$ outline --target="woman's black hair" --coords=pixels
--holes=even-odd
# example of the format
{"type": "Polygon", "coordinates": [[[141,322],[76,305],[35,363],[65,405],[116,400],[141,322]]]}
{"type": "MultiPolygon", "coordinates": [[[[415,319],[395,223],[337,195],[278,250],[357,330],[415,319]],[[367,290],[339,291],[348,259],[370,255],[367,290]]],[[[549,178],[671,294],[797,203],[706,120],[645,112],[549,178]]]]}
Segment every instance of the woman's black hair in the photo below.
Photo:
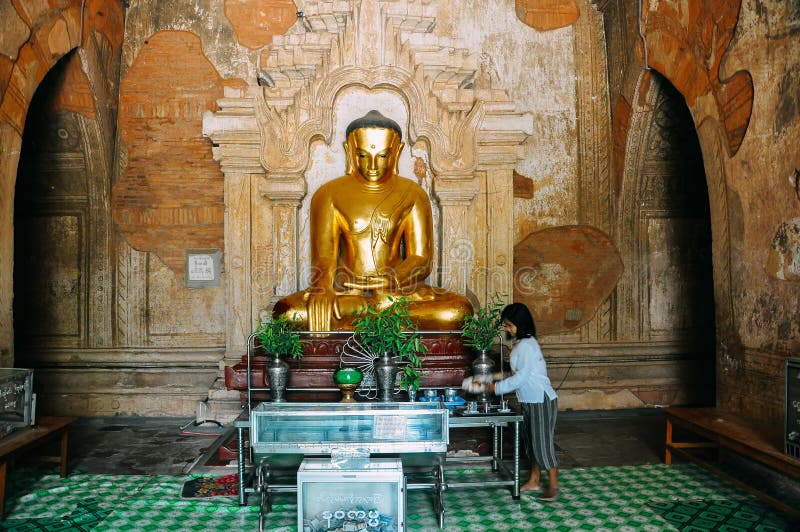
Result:
{"type": "Polygon", "coordinates": [[[501,313],[501,319],[508,321],[516,326],[516,338],[519,339],[532,337],[536,338],[536,327],[532,316],[527,306],[521,303],[513,303],[506,306],[501,313]]]}

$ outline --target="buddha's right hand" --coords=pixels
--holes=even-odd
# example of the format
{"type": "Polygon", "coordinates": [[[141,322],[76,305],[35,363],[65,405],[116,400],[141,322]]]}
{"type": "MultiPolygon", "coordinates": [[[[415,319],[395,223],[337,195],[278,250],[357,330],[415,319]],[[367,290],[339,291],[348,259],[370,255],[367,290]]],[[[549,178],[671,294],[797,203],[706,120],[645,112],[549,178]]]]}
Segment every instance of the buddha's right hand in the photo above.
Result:
{"type": "Polygon", "coordinates": [[[317,294],[313,294],[309,296],[307,304],[307,310],[309,331],[330,331],[331,318],[333,311],[333,306],[335,298],[335,294],[331,292],[325,292],[317,294]]]}

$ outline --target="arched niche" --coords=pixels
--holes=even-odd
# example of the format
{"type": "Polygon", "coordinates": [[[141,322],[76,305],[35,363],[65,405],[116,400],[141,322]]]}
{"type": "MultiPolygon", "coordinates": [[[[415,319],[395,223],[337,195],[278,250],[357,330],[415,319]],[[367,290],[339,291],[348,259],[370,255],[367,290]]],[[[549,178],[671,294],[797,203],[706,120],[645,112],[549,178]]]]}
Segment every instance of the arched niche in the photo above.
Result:
{"type": "MultiPolygon", "coordinates": [[[[352,91],[383,93],[404,104],[408,117],[408,146],[415,146],[430,172],[433,197],[438,204],[438,273],[432,283],[485,302],[486,293],[511,293],[512,270],[513,171],[519,156],[518,149],[532,128],[530,116],[515,112],[503,91],[462,89],[459,95],[446,95],[461,103],[450,105],[422,85],[404,69],[389,66],[368,70],[349,66],[332,72],[312,88],[302,87],[290,106],[273,92],[252,86],[219,101],[220,111],[205,116],[204,131],[215,143],[215,155],[225,175],[226,229],[226,275],[229,288],[227,350],[230,362],[241,356],[246,338],[262,310],[270,308],[277,298],[303,287],[304,231],[298,220],[304,201],[318,184],[309,187],[309,170],[317,172],[310,155],[320,141],[332,152],[337,152],[340,132],[334,130],[350,120],[337,118],[337,98],[352,91]],[[506,220],[507,224],[487,224],[487,219],[506,220]],[[249,111],[246,121],[242,119],[245,109],[249,111]],[[314,106],[299,105],[314,100],[314,106]]],[[[327,178],[343,174],[341,161],[332,162],[322,172],[327,178]]]]}

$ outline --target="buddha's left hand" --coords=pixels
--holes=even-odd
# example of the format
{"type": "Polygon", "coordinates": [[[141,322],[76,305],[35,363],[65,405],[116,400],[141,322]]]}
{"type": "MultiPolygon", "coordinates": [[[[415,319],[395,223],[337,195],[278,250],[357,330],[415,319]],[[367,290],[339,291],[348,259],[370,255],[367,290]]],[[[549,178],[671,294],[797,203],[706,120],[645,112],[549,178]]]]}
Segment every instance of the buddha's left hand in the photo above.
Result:
{"type": "Polygon", "coordinates": [[[389,280],[382,276],[367,276],[363,277],[359,277],[351,281],[346,281],[342,284],[348,288],[359,290],[375,290],[385,288],[389,286],[389,280]]]}
{"type": "Polygon", "coordinates": [[[392,272],[387,274],[374,275],[358,277],[350,281],[346,281],[342,284],[348,288],[360,290],[379,290],[383,289],[394,290],[398,289],[398,281],[396,277],[392,272]]]}

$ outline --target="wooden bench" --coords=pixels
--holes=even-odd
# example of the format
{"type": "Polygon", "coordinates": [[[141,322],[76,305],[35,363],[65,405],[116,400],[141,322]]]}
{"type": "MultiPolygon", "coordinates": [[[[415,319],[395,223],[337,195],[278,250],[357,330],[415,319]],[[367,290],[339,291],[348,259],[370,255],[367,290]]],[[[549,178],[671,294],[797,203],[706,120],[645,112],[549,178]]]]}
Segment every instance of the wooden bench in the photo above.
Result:
{"type": "Polygon", "coordinates": [[[800,479],[800,462],[783,453],[783,435],[781,430],[744,420],[734,413],[715,408],[663,408],[666,418],[665,463],[669,465],[672,461],[673,454],[687,459],[723,477],[792,516],[800,518],[800,509],[789,507],[783,502],[737,479],[716,466],[692,453],[691,450],[710,448],[719,450],[723,448],[756,461],[772,469],[795,479],[800,479]],[[703,441],[675,441],[674,427],[702,437],[703,441]]]}
{"type": "Polygon", "coordinates": [[[42,444],[60,436],[60,455],[57,459],[60,464],[60,471],[61,477],[66,477],[67,473],[68,426],[77,419],[70,417],[53,417],[41,416],[36,421],[36,425],[16,430],[0,440],[0,521],[4,518],[5,487],[8,462],[42,444]]]}

